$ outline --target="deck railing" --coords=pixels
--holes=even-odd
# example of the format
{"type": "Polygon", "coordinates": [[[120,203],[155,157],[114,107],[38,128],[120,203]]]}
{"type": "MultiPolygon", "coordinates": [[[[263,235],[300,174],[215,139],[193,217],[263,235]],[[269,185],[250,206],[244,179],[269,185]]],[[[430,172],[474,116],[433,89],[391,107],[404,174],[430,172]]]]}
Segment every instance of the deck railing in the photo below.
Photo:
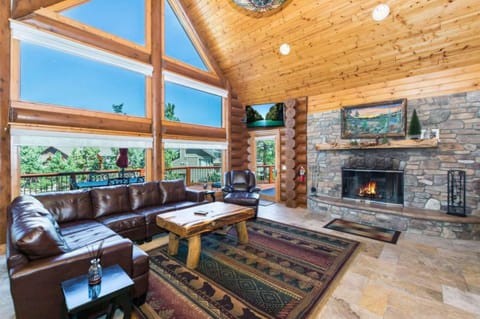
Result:
{"type": "Polygon", "coordinates": [[[275,182],[276,177],[276,173],[274,165],[257,165],[256,170],[256,179],[258,184],[271,184],[275,182]]]}
{"type": "Polygon", "coordinates": [[[217,183],[222,181],[222,166],[189,166],[187,167],[171,167],[165,169],[165,179],[184,179],[187,186],[198,184],[217,182],[217,183]]]}
{"type": "MultiPolygon", "coordinates": [[[[121,171],[117,170],[101,170],[97,171],[89,171],[69,172],[51,173],[29,174],[22,174],[20,182],[20,194],[24,195],[58,191],[65,191],[73,189],[74,183],[90,181],[95,181],[103,179],[115,178],[120,176],[121,171]]],[[[142,176],[144,169],[127,169],[124,172],[125,177],[142,176]]]]}
{"type": "MultiPolygon", "coordinates": [[[[119,170],[100,170],[98,171],[64,172],[58,173],[22,174],[20,184],[20,194],[34,194],[58,191],[65,191],[73,189],[75,183],[90,181],[107,180],[121,176],[119,170]]],[[[209,187],[214,183],[220,187],[223,181],[222,166],[189,166],[187,167],[171,167],[165,169],[165,179],[184,179],[187,186],[198,185],[207,183],[209,187]]],[[[275,182],[275,173],[274,166],[270,165],[257,165],[256,175],[258,184],[270,184],[275,182]]],[[[125,169],[125,177],[144,176],[144,169],[125,169]]]]}

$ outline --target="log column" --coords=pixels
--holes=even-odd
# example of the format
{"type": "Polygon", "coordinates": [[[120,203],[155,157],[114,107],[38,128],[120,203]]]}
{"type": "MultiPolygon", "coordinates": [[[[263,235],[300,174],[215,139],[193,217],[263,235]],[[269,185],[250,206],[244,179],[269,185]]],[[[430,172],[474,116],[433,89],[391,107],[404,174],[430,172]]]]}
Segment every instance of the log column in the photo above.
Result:
{"type": "Polygon", "coordinates": [[[286,107],[285,116],[285,137],[281,144],[283,148],[282,153],[285,154],[285,169],[282,176],[283,178],[282,184],[284,184],[284,191],[285,203],[287,207],[297,207],[296,196],[296,180],[295,182],[296,172],[295,170],[296,166],[295,160],[296,156],[295,151],[295,118],[296,112],[295,108],[296,104],[296,99],[290,99],[285,102],[286,107]]]}
{"type": "MultiPolygon", "coordinates": [[[[298,98],[296,105],[295,128],[295,151],[296,173],[301,166],[307,170],[307,98],[298,98]]],[[[307,207],[307,180],[308,172],[306,172],[305,177],[305,182],[300,182],[296,180],[295,192],[296,194],[296,205],[302,207],[307,207]]]]}
{"type": "Polygon", "coordinates": [[[151,62],[153,67],[152,84],[152,130],[153,134],[152,167],[152,180],[158,180],[162,178],[163,158],[162,135],[162,116],[163,94],[162,69],[163,35],[164,31],[162,22],[163,16],[163,1],[152,1],[151,4],[151,35],[152,43],[151,62]]]}
{"type": "Polygon", "coordinates": [[[10,152],[10,135],[8,125],[10,90],[10,56],[11,34],[9,24],[11,0],[0,0],[0,244],[5,243],[6,237],[6,209],[11,200],[11,191],[10,152]]]}

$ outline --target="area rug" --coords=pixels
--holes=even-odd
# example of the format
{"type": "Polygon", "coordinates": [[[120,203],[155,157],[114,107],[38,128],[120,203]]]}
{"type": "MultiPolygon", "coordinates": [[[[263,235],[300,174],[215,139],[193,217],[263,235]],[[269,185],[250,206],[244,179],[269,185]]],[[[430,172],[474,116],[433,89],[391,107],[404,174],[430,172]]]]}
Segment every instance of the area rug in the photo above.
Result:
{"type": "Polygon", "coordinates": [[[260,199],[259,204],[261,206],[269,206],[275,203],[275,202],[270,201],[262,199],[260,199]]]}
{"type": "Polygon", "coordinates": [[[375,226],[366,225],[340,219],[335,219],[324,226],[326,228],[364,237],[385,242],[396,244],[396,243],[401,233],[402,232],[393,230],[375,226]]]}
{"type": "Polygon", "coordinates": [[[167,245],[155,249],[149,252],[151,261],[150,266],[149,291],[147,297],[147,304],[142,307],[143,312],[148,312],[148,318],[246,318],[305,318],[327,293],[327,289],[341,272],[359,244],[355,241],[261,219],[248,222],[249,244],[241,244],[237,243],[237,235],[234,226],[227,235],[211,234],[202,236],[202,249],[199,267],[194,270],[186,269],[185,264],[187,250],[186,241],[180,241],[179,255],[170,257],[167,252],[167,245]]]}

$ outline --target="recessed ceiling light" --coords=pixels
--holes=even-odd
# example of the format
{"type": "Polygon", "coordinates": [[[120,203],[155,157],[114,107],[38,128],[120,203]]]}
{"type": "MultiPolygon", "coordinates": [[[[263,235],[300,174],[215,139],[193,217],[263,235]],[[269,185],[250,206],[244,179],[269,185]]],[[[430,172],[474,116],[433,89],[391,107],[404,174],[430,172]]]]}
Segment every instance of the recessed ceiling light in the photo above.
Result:
{"type": "Polygon", "coordinates": [[[290,50],[290,45],[286,43],[282,43],[284,44],[281,44],[279,50],[282,55],[287,55],[289,54],[291,49],[290,50]]]}
{"type": "Polygon", "coordinates": [[[385,19],[389,14],[390,13],[390,9],[388,5],[386,4],[379,4],[381,5],[377,5],[372,12],[372,16],[373,20],[377,21],[381,21],[385,19]]]}

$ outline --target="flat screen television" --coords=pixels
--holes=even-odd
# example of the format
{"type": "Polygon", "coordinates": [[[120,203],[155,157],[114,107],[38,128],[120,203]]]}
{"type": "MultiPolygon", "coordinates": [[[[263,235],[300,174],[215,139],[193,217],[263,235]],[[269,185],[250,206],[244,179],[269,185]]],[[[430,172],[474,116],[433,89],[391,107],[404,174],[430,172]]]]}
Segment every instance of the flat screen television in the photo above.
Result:
{"type": "Polygon", "coordinates": [[[285,104],[281,102],[279,103],[260,104],[254,105],[246,105],[246,122],[248,128],[252,128],[275,127],[284,126],[284,116],[285,104]]]}

